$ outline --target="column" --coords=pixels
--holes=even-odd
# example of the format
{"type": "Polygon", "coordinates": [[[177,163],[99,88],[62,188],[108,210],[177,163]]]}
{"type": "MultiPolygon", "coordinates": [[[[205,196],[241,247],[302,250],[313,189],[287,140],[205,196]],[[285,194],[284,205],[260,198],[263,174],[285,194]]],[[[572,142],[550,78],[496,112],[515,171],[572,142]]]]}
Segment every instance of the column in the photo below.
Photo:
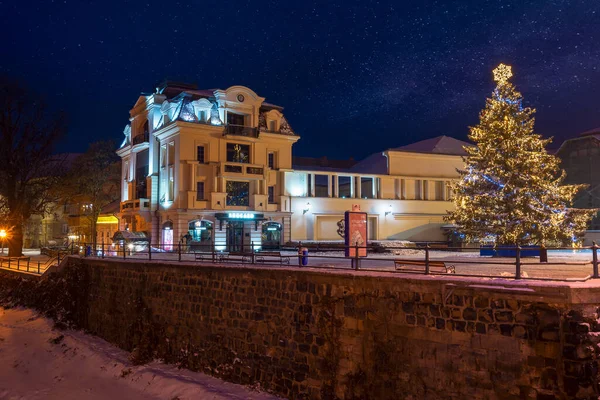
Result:
{"type": "Polygon", "coordinates": [[[339,184],[338,175],[334,175],[332,176],[333,182],[333,197],[338,198],[339,196],[339,184]]]}
{"type": "Polygon", "coordinates": [[[333,177],[332,175],[328,175],[328,197],[332,197],[333,195],[332,187],[333,177]]]}
{"type": "Polygon", "coordinates": [[[360,198],[362,197],[361,188],[361,178],[362,177],[359,176],[355,177],[356,183],[356,191],[355,189],[356,194],[355,198],[360,198]]]}

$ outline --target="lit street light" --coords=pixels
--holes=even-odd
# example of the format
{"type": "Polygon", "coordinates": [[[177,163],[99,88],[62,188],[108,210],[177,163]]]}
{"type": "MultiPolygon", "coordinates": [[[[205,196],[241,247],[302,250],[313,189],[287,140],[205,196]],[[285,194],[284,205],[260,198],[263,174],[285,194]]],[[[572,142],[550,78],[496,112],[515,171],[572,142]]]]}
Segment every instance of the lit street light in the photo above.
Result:
{"type": "Polygon", "coordinates": [[[7,238],[7,234],[6,230],[2,229],[1,231],[0,229],[0,236],[1,248],[1,252],[0,254],[4,255],[4,243],[6,236],[7,238]]]}

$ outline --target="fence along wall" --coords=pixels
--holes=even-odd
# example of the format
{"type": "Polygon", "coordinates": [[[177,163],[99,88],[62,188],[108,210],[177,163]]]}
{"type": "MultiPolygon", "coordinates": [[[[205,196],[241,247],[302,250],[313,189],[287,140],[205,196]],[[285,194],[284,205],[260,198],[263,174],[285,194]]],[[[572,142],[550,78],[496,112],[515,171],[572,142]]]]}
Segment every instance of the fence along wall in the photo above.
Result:
{"type": "Polygon", "coordinates": [[[159,358],[243,384],[260,383],[260,387],[294,399],[429,399],[531,399],[598,398],[598,344],[600,338],[596,302],[600,288],[574,284],[525,283],[504,281],[502,285],[466,278],[402,277],[364,272],[316,272],[279,268],[173,265],[115,260],[72,259],[68,268],[79,293],[78,306],[82,327],[132,352],[135,359],[159,358]]]}

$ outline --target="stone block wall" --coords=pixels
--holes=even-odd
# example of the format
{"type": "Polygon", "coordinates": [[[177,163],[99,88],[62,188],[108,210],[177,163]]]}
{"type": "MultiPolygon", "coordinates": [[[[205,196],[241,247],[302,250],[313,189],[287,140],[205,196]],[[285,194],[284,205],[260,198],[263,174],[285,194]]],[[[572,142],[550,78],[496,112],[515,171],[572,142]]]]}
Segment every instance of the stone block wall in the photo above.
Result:
{"type": "Polygon", "coordinates": [[[63,272],[73,284],[69,291],[76,300],[77,325],[132,352],[132,357],[139,361],[157,358],[244,384],[259,384],[262,388],[293,399],[598,399],[599,316],[600,284],[518,282],[502,280],[482,280],[453,277],[432,277],[348,271],[313,271],[306,269],[176,265],[130,261],[73,259],[63,272]]]}

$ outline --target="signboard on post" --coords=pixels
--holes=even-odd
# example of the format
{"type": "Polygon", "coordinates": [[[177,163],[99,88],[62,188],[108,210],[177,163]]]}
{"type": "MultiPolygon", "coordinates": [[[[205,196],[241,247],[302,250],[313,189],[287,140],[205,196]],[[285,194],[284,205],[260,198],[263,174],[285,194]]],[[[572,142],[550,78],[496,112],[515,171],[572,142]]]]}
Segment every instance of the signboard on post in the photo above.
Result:
{"type": "Polygon", "coordinates": [[[358,211],[354,211],[356,208],[353,206],[353,211],[347,211],[345,213],[345,257],[367,257],[367,252],[368,239],[367,230],[367,213],[358,211]],[[356,253],[357,247],[358,245],[358,256],[356,253]]]}

